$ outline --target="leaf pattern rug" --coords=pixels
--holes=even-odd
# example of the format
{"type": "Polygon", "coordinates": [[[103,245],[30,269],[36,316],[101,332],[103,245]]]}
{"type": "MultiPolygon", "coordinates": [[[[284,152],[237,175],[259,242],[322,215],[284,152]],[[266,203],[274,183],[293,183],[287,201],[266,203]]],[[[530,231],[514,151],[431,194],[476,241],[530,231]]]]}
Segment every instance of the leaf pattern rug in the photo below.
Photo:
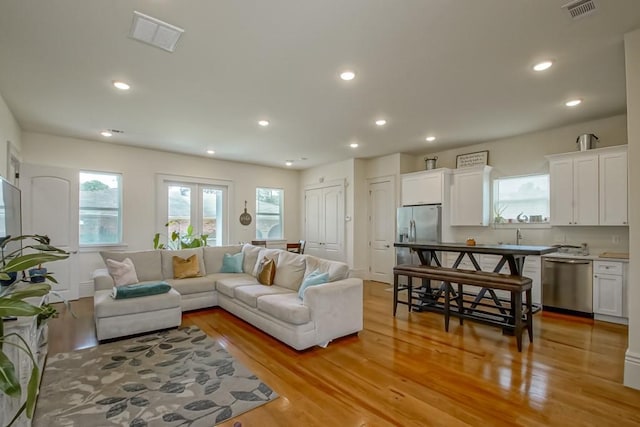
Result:
{"type": "Polygon", "coordinates": [[[44,373],[33,424],[37,427],[62,426],[92,427],[97,426],[162,426],[209,427],[257,407],[277,397],[275,392],[230,355],[217,343],[196,327],[186,327],[104,344],[88,349],[49,356],[44,373]]]}

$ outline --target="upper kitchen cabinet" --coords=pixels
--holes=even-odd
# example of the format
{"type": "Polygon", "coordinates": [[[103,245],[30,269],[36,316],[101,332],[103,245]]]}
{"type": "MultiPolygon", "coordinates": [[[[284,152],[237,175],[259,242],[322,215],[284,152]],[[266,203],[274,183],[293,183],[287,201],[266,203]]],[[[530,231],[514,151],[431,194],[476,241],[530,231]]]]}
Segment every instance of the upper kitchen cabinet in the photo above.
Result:
{"type": "Polygon", "coordinates": [[[627,146],[625,145],[618,149],[604,153],[599,156],[599,181],[600,201],[599,212],[601,225],[628,225],[628,193],[627,170],[628,166],[627,159],[627,146]]]}
{"type": "Polygon", "coordinates": [[[550,179],[550,201],[551,225],[627,225],[627,164],[626,145],[585,151],[547,156],[549,161],[550,179]]]}
{"type": "Polygon", "coordinates": [[[491,166],[481,166],[479,167],[472,167],[454,170],[452,175],[451,192],[451,226],[488,226],[490,217],[490,180],[491,166]]]}
{"type": "Polygon", "coordinates": [[[403,174],[401,181],[401,202],[402,206],[406,206],[430,204],[440,204],[445,202],[445,195],[448,190],[451,169],[441,168],[432,170],[403,174]]]}

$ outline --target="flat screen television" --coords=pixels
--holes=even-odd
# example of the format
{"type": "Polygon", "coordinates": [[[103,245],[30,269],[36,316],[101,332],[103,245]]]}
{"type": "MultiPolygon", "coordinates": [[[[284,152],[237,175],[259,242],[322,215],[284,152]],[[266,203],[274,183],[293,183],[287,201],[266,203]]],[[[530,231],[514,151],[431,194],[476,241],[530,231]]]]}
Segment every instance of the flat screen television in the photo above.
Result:
{"type": "MultiPolygon", "coordinates": [[[[0,243],[9,237],[15,237],[22,234],[21,209],[21,190],[4,179],[0,178],[0,243]]],[[[3,251],[3,255],[7,255],[16,250],[21,248],[21,241],[7,243],[3,251]]]]}

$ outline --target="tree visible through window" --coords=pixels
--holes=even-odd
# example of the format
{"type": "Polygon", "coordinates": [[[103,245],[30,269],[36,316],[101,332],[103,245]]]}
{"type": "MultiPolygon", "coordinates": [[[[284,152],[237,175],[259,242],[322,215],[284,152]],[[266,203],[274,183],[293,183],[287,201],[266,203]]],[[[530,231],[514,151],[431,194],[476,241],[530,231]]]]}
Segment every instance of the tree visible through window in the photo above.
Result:
{"type": "Polygon", "coordinates": [[[499,178],[494,180],[494,190],[493,219],[495,223],[514,223],[527,222],[536,223],[549,222],[549,201],[550,197],[549,184],[549,174],[537,175],[499,178]]]}
{"type": "Polygon", "coordinates": [[[121,180],[121,175],[111,173],[89,172],[80,172],[79,209],[79,245],[103,245],[118,244],[122,242],[121,180]]]}
{"type": "Polygon", "coordinates": [[[256,239],[283,239],[283,196],[284,190],[280,189],[266,188],[256,188],[256,239]]]}

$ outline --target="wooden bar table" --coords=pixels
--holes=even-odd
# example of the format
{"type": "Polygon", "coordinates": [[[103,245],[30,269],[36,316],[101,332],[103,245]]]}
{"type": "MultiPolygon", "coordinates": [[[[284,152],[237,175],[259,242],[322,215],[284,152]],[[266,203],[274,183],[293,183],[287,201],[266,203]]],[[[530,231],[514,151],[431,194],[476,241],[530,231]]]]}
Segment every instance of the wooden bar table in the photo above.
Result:
{"type": "MultiPolygon", "coordinates": [[[[509,245],[495,244],[469,245],[462,243],[418,242],[395,242],[394,247],[409,248],[417,253],[422,265],[442,266],[438,252],[454,252],[459,254],[452,267],[456,270],[466,255],[478,272],[482,268],[475,256],[479,254],[497,255],[501,257],[492,271],[499,273],[507,263],[511,275],[522,276],[525,259],[527,255],[541,255],[556,252],[558,248],[551,246],[509,245]]],[[[425,283],[427,289],[422,300],[428,305],[430,311],[440,311],[434,303],[438,300],[443,291],[443,285],[438,289],[431,289],[430,283],[425,283]]],[[[470,308],[474,308],[484,299],[487,291],[501,313],[506,314],[499,299],[493,290],[481,287],[470,308]]]]}

